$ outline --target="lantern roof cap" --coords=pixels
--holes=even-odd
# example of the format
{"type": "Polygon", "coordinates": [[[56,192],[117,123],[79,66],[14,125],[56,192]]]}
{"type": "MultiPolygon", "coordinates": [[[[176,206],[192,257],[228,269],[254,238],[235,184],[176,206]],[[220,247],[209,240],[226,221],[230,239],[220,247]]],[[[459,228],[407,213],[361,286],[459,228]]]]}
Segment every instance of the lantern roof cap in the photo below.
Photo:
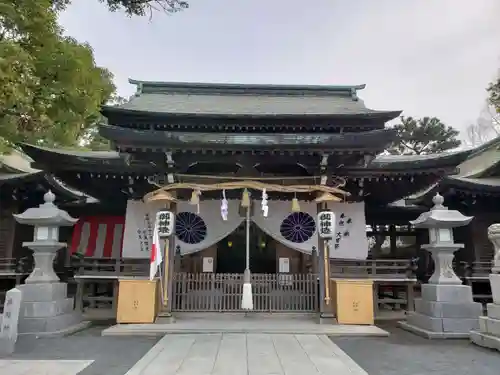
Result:
{"type": "Polygon", "coordinates": [[[444,199],[438,192],[433,198],[434,206],[428,211],[421,214],[417,219],[409,222],[416,228],[454,228],[468,225],[474,217],[472,216],[466,216],[456,210],[450,210],[445,206],[443,205],[444,199]]]}
{"type": "Polygon", "coordinates": [[[33,207],[28,209],[22,213],[13,215],[16,221],[21,224],[35,226],[72,226],[79,220],[72,217],[65,211],[58,208],[54,203],[55,199],[55,195],[49,190],[44,196],[44,202],[37,207],[33,207]]]}

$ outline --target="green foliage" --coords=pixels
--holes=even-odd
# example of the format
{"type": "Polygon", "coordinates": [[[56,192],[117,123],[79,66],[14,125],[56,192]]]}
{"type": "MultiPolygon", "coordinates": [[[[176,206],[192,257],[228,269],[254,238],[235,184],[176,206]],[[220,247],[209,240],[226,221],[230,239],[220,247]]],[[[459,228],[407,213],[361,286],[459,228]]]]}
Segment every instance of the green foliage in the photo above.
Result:
{"type": "Polygon", "coordinates": [[[415,119],[411,117],[400,117],[401,122],[393,127],[397,132],[399,140],[392,144],[387,151],[392,154],[399,154],[404,155],[415,154],[419,155],[424,154],[430,154],[437,153],[452,149],[460,146],[461,142],[458,138],[459,132],[455,129],[444,124],[438,119],[434,117],[425,117],[421,119],[415,119]]]}
{"type": "Polygon", "coordinates": [[[500,76],[496,81],[496,82],[491,83],[488,88],[489,98],[489,102],[493,105],[496,110],[496,112],[500,114],[500,76]]]}
{"type": "Polygon", "coordinates": [[[111,73],[107,70],[96,66],[92,50],[89,45],[80,43],[72,38],[63,36],[61,28],[57,25],[57,17],[52,0],[3,0],[0,4],[0,89],[0,152],[5,151],[19,142],[24,142],[55,147],[78,146],[82,137],[87,129],[95,125],[100,117],[100,106],[108,101],[115,90],[111,73]]]}
{"type": "MultiPolygon", "coordinates": [[[[188,8],[188,2],[181,0],[97,0],[103,3],[106,3],[110,11],[123,11],[130,16],[139,16],[152,15],[153,11],[164,11],[168,13],[174,13],[182,10],[188,8]]],[[[51,0],[54,9],[61,10],[71,3],[71,0],[51,0]]]]}

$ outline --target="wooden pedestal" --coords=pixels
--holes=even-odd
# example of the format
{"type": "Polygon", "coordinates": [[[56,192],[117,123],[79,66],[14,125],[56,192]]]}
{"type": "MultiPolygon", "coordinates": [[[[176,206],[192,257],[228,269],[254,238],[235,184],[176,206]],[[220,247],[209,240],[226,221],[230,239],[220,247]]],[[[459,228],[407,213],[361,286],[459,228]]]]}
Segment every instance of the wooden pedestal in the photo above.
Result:
{"type": "Polygon", "coordinates": [[[373,284],[373,280],[368,280],[330,279],[331,301],[334,313],[339,324],[364,325],[374,325],[373,284]]]}
{"type": "Polygon", "coordinates": [[[160,306],[159,300],[160,296],[159,280],[149,281],[151,280],[129,279],[119,280],[117,319],[117,323],[154,323],[157,316],[159,306],[160,306]]]}

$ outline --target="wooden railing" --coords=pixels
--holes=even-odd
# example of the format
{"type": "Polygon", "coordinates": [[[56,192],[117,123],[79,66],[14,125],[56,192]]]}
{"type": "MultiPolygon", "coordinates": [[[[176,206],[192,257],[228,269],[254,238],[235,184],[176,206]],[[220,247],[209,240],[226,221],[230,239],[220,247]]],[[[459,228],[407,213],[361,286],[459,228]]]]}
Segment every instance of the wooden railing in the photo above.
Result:
{"type": "Polygon", "coordinates": [[[15,276],[17,271],[17,262],[15,258],[0,258],[0,276],[2,275],[6,275],[15,276]]]}
{"type": "MultiPolygon", "coordinates": [[[[183,273],[176,273],[173,282],[172,307],[174,311],[203,312],[207,311],[230,312],[241,311],[241,302],[243,290],[243,274],[183,273]]],[[[254,307],[253,311],[262,312],[316,312],[318,300],[317,274],[252,274],[251,279],[254,307]]]]}
{"type": "Polygon", "coordinates": [[[393,259],[383,260],[345,260],[335,259],[330,261],[330,273],[331,277],[360,278],[383,279],[415,279],[414,272],[416,268],[411,262],[410,260],[397,260],[393,259]]]}
{"type": "Polygon", "coordinates": [[[75,278],[82,279],[94,279],[99,278],[106,279],[110,279],[122,277],[141,277],[149,275],[149,259],[125,259],[103,258],[86,258],[79,260],[74,260],[70,266],[74,270],[75,278]]]}
{"type": "Polygon", "coordinates": [[[470,263],[462,262],[461,266],[463,269],[463,277],[467,280],[489,280],[489,275],[492,271],[492,261],[485,262],[484,260],[479,262],[474,262],[470,263]]]}

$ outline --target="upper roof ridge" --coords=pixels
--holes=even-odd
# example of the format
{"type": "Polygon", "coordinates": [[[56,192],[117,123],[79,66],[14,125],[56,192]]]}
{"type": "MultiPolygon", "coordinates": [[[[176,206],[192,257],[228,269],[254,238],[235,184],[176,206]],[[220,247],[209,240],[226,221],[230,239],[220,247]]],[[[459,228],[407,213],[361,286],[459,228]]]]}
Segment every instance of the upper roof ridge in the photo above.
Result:
{"type": "Polygon", "coordinates": [[[137,89],[136,95],[147,93],[180,93],[201,94],[238,95],[267,95],[300,96],[327,96],[332,95],[337,96],[341,95],[350,96],[354,100],[358,100],[357,91],[365,88],[366,84],[352,85],[302,85],[280,84],[250,84],[228,83],[207,83],[185,82],[170,82],[148,81],[129,79],[129,83],[136,85],[137,89]]]}

